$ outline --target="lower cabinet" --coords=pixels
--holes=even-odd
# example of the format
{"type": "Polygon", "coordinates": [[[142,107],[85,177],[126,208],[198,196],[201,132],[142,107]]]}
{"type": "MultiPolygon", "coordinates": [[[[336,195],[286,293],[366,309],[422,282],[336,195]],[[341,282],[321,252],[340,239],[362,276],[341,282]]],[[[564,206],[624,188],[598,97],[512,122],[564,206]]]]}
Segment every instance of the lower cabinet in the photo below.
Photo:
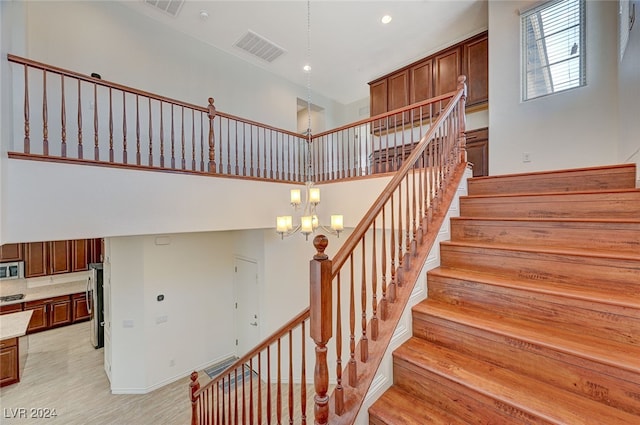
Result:
{"type": "Polygon", "coordinates": [[[72,319],[73,323],[89,320],[91,316],[88,309],[86,294],[84,293],[77,294],[72,294],[72,304],[73,312],[72,319]]]}
{"type": "Polygon", "coordinates": [[[19,360],[18,337],[0,341],[0,387],[18,382],[19,380],[19,360]]]}
{"type": "Polygon", "coordinates": [[[24,303],[24,310],[34,310],[29,324],[27,329],[27,333],[32,333],[72,323],[72,308],[70,296],[61,296],[42,300],[31,301],[24,303]]]}

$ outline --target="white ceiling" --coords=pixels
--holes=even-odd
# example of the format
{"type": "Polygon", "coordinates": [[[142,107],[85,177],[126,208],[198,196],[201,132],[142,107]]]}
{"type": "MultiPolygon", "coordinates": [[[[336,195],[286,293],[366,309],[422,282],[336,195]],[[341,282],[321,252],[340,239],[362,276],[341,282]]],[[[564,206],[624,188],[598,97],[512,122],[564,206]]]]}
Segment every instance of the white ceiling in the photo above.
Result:
{"type": "Polygon", "coordinates": [[[314,0],[310,2],[310,31],[307,31],[307,0],[275,1],[225,1],[213,0],[207,1],[185,0],[176,18],[149,5],[142,0],[122,1],[133,10],[158,21],[167,26],[196,38],[302,86],[307,86],[307,76],[302,69],[308,58],[307,33],[310,34],[310,63],[312,67],[310,82],[313,91],[345,104],[359,100],[369,95],[368,82],[487,28],[487,0],[340,1],[314,0]],[[283,48],[287,52],[269,64],[233,46],[249,29],[283,48]],[[384,26],[379,19],[385,14],[390,14],[394,20],[384,26]],[[202,19],[199,15],[202,10],[208,11],[208,19],[202,19]]]}

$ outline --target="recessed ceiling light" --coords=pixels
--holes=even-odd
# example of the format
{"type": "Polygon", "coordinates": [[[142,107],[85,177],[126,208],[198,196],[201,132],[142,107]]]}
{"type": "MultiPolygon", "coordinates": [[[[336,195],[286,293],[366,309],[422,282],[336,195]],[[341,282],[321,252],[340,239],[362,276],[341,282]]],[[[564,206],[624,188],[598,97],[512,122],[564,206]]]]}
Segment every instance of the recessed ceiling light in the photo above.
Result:
{"type": "Polygon", "coordinates": [[[311,70],[311,66],[307,64],[305,66],[304,64],[303,70],[306,72],[310,72],[311,70]]]}
{"type": "Polygon", "coordinates": [[[390,21],[391,23],[392,17],[389,15],[385,15],[381,18],[381,22],[384,24],[388,24],[390,21]]]}

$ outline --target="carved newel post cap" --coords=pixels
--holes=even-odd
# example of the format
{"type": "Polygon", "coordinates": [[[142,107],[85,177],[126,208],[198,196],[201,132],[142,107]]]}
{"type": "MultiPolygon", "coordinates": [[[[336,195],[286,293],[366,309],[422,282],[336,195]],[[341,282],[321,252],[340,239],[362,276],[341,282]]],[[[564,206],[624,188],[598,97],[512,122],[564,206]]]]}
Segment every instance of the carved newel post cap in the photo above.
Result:
{"type": "Polygon", "coordinates": [[[214,99],[215,98],[210,97],[209,96],[208,101],[209,105],[212,105],[213,107],[214,99]]]}
{"type": "Polygon", "coordinates": [[[457,80],[459,85],[460,84],[461,84],[465,82],[466,80],[466,76],[464,75],[460,75],[457,80]]]}
{"type": "Polygon", "coordinates": [[[192,380],[191,386],[195,385],[195,381],[196,382],[198,378],[198,374],[197,371],[193,371],[190,376],[191,382],[192,380]]]}
{"type": "Polygon", "coordinates": [[[328,244],[328,238],[324,235],[317,235],[313,241],[314,246],[317,252],[313,258],[316,260],[325,260],[329,258],[324,252],[328,244]]]}

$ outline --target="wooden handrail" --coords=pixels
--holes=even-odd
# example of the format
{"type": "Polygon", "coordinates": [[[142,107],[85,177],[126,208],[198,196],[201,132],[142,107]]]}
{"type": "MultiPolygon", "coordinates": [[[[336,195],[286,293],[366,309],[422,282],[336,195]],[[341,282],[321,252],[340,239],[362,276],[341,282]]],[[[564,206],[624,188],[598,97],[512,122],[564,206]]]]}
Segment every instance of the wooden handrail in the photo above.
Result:
{"type": "MultiPolygon", "coordinates": [[[[449,102],[434,124],[423,137],[407,159],[403,163],[401,167],[395,174],[350,235],[333,258],[333,265],[332,276],[335,276],[342,267],[361,239],[369,228],[374,219],[380,212],[389,199],[393,192],[400,182],[413,167],[418,157],[422,155],[427,145],[437,130],[444,120],[451,112],[465,92],[462,90],[458,90],[449,102]]],[[[440,96],[446,99],[449,95],[440,96]]]]}

